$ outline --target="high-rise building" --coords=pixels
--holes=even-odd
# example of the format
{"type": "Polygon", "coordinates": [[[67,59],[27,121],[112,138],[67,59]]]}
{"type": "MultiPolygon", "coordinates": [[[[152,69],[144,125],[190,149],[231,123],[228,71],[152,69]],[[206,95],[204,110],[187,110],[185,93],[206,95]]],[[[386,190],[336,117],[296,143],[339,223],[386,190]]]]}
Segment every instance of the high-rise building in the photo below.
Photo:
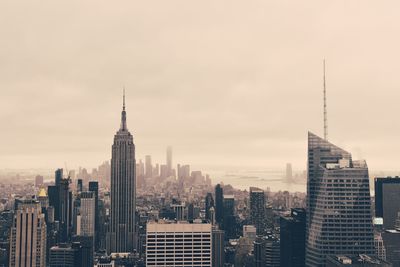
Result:
{"type": "Polygon", "coordinates": [[[389,177],[381,178],[377,177],[374,181],[375,181],[375,217],[383,218],[383,227],[386,229],[394,229],[397,214],[400,210],[400,177],[389,177]]]}
{"type": "MultiPolygon", "coordinates": [[[[281,267],[280,260],[280,239],[273,235],[268,235],[266,236],[259,236],[254,243],[254,249],[255,267],[264,267],[266,266],[271,267],[281,267]]],[[[284,266],[286,265],[281,265],[284,266]]]]}
{"type": "Polygon", "coordinates": [[[280,261],[282,266],[291,267],[305,267],[305,243],[306,221],[306,213],[305,209],[297,208],[291,210],[291,215],[287,217],[280,217],[280,252],[281,250],[280,261]]]}
{"type": "Polygon", "coordinates": [[[218,228],[214,226],[212,229],[212,267],[223,267],[224,265],[225,260],[224,245],[224,231],[222,230],[216,229],[218,228]]]}
{"type": "Polygon", "coordinates": [[[222,228],[225,232],[225,238],[228,239],[232,239],[236,238],[236,228],[235,207],[235,203],[234,196],[232,195],[225,195],[223,198],[223,219],[222,228]]]}
{"type": "MultiPolygon", "coordinates": [[[[90,181],[89,184],[89,191],[93,192],[94,193],[95,201],[95,233],[99,233],[101,230],[99,218],[100,215],[98,201],[99,203],[99,186],[98,181],[90,181]]],[[[94,238],[96,251],[99,248],[100,244],[99,236],[95,235],[94,238]]]]}
{"type": "Polygon", "coordinates": [[[327,141],[309,132],[308,137],[308,171],[307,194],[306,259],[306,266],[322,266],[326,264],[326,255],[351,254],[349,255],[361,254],[374,255],[374,236],[372,223],[368,168],[365,161],[356,161],[352,160],[351,154],[327,141]]]}
{"type": "Polygon", "coordinates": [[[83,180],[81,179],[77,179],[77,190],[78,192],[82,192],[83,190],[83,180]]]}
{"type": "Polygon", "coordinates": [[[150,155],[146,155],[145,158],[145,177],[147,178],[151,178],[153,175],[153,169],[151,157],[150,155]]]}
{"type": "Polygon", "coordinates": [[[44,177],[40,175],[37,175],[35,178],[35,187],[40,187],[42,186],[44,181],[44,177]]]}
{"type": "Polygon", "coordinates": [[[223,217],[223,190],[220,184],[217,184],[215,188],[215,218],[217,223],[220,224],[222,223],[223,217]]]}
{"type": "Polygon", "coordinates": [[[252,241],[250,242],[254,242],[256,238],[257,234],[256,231],[256,227],[252,225],[243,225],[243,237],[248,239],[252,241]]]}
{"type": "Polygon", "coordinates": [[[65,243],[61,243],[60,245],[54,246],[50,248],[49,262],[49,266],[52,267],[72,267],[81,266],[80,251],[80,244],[78,243],[69,244],[65,243]]]}
{"type": "Polygon", "coordinates": [[[254,187],[250,187],[250,219],[251,223],[255,226],[257,230],[257,234],[261,234],[264,233],[265,227],[266,216],[265,215],[265,195],[264,191],[258,188],[254,187]]]}
{"type": "Polygon", "coordinates": [[[287,182],[291,182],[293,178],[292,169],[292,165],[291,163],[287,163],[286,166],[286,180],[287,182]]]}
{"type": "Polygon", "coordinates": [[[211,193],[207,193],[205,200],[205,216],[206,220],[211,220],[210,212],[210,208],[213,207],[214,207],[214,201],[213,197],[211,193]]]}
{"type": "Polygon", "coordinates": [[[72,220],[72,193],[69,189],[70,179],[68,178],[62,179],[59,183],[58,187],[59,197],[59,201],[58,212],[59,216],[58,220],[60,224],[60,242],[68,242],[70,238],[71,234],[72,220]]]}
{"type": "Polygon", "coordinates": [[[94,192],[90,191],[86,192],[82,192],[80,195],[80,228],[79,235],[84,236],[90,236],[94,238],[95,234],[95,196],[94,192]]]}
{"type": "Polygon", "coordinates": [[[170,146],[167,147],[166,156],[167,173],[167,176],[171,176],[172,174],[172,147],[170,146]]]}
{"type": "Polygon", "coordinates": [[[59,170],[58,168],[55,172],[55,185],[58,186],[63,178],[63,170],[61,167],[59,170]]]}
{"type": "Polygon", "coordinates": [[[149,222],[147,225],[146,242],[147,246],[146,251],[146,266],[197,266],[212,267],[212,228],[210,223],[194,223],[180,222],[176,223],[172,222],[160,221],[162,222],[149,222]]]}
{"type": "Polygon", "coordinates": [[[183,221],[184,219],[185,211],[184,213],[185,209],[185,205],[181,204],[172,204],[171,206],[174,212],[175,216],[175,220],[179,221],[183,221]]]}
{"type": "Polygon", "coordinates": [[[32,200],[24,200],[19,203],[15,213],[10,236],[10,244],[9,267],[28,267],[33,266],[42,267],[46,267],[46,229],[45,216],[41,211],[41,205],[38,201],[32,200]]]}
{"type": "Polygon", "coordinates": [[[121,118],[121,124],[120,128],[114,137],[114,143],[112,147],[111,172],[111,198],[110,221],[110,229],[107,236],[107,253],[120,252],[132,252],[136,247],[135,224],[136,199],[135,176],[135,146],[133,141],[133,137],[127,128],[125,105],[125,97],[124,95],[123,108],[121,118]]]}

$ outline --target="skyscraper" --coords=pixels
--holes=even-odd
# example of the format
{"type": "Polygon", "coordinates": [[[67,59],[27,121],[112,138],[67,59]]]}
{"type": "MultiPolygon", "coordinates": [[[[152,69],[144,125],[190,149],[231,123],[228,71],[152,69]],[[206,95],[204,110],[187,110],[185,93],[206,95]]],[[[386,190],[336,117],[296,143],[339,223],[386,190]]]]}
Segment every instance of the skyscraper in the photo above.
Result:
{"type": "Polygon", "coordinates": [[[306,266],[324,266],[327,255],[346,254],[350,255],[359,254],[374,254],[374,237],[372,224],[368,169],[365,161],[353,161],[350,153],[309,132],[308,137],[308,170],[307,193],[306,260],[306,266]]]}
{"type": "Polygon", "coordinates": [[[11,230],[10,243],[10,260],[9,267],[27,267],[29,266],[46,267],[46,230],[45,215],[41,213],[41,205],[38,201],[32,200],[24,200],[19,203],[15,214],[11,230]]]}
{"type": "Polygon", "coordinates": [[[146,155],[145,158],[145,177],[147,178],[151,178],[153,175],[153,169],[151,157],[150,155],[146,155]]]}
{"type": "Polygon", "coordinates": [[[205,200],[205,217],[207,220],[211,220],[210,211],[211,207],[214,207],[214,200],[211,193],[207,193],[205,200]]]}
{"type": "Polygon", "coordinates": [[[216,207],[215,216],[216,222],[219,224],[221,224],[223,219],[223,190],[220,184],[217,184],[215,188],[215,209],[216,207]]]}
{"type": "Polygon", "coordinates": [[[379,217],[383,218],[383,225],[385,229],[394,229],[395,224],[397,216],[397,214],[400,210],[400,177],[386,177],[384,178],[375,178],[375,217],[379,217]]]}
{"type": "Polygon", "coordinates": [[[172,174],[172,147],[170,146],[167,147],[166,156],[167,173],[167,176],[171,176],[172,174]]]}
{"type": "Polygon", "coordinates": [[[62,178],[59,183],[58,187],[59,197],[59,208],[58,206],[59,214],[59,218],[58,218],[60,225],[60,241],[65,242],[69,241],[70,237],[70,232],[72,225],[72,193],[69,189],[70,179],[68,178],[62,178]]]}
{"type": "Polygon", "coordinates": [[[235,207],[235,200],[233,195],[225,195],[223,199],[223,217],[222,228],[225,232],[225,236],[226,240],[236,238],[236,228],[235,207]]]}
{"type": "Polygon", "coordinates": [[[257,234],[261,234],[264,232],[265,224],[265,196],[264,191],[258,188],[254,187],[250,187],[250,219],[252,224],[256,227],[257,233],[257,234]]]}
{"type": "Polygon", "coordinates": [[[300,208],[296,208],[291,210],[291,215],[287,217],[280,217],[280,249],[281,253],[280,258],[281,258],[280,262],[282,266],[289,267],[305,267],[305,243],[306,221],[306,214],[305,210],[300,208]]]}
{"type": "Polygon", "coordinates": [[[55,172],[55,185],[58,186],[63,178],[63,170],[61,167],[59,170],[58,168],[55,172]]]}
{"type": "MultiPolygon", "coordinates": [[[[99,212],[99,204],[98,206],[99,196],[98,197],[99,188],[98,181],[90,181],[89,184],[89,191],[93,192],[94,193],[95,201],[95,233],[99,233],[100,231],[99,212]]],[[[97,249],[98,249],[100,244],[99,240],[98,235],[95,235],[94,237],[96,250],[97,249]]]]}
{"type": "Polygon", "coordinates": [[[127,128],[125,105],[125,94],[123,100],[123,108],[121,116],[121,124],[120,128],[114,137],[114,143],[112,147],[111,172],[111,198],[110,221],[110,229],[107,236],[107,253],[118,252],[132,252],[135,247],[135,221],[136,199],[135,176],[135,146],[133,142],[133,137],[127,128]]]}
{"type": "Polygon", "coordinates": [[[94,192],[88,191],[90,192],[82,192],[80,195],[80,228],[79,235],[86,236],[90,236],[94,238],[95,234],[95,196],[94,192]]]}

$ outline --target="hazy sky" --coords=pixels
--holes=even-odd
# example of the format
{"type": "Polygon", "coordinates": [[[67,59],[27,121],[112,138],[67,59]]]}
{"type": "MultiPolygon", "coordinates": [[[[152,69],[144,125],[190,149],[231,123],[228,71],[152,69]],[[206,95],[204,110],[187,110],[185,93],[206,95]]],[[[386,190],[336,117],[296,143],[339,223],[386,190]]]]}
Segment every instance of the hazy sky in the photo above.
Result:
{"type": "Polygon", "coordinates": [[[292,162],[295,169],[305,169],[307,130],[322,135],[322,58],[327,60],[329,140],[353,153],[353,157],[366,159],[371,169],[400,169],[400,125],[399,121],[400,79],[400,1],[294,1],[277,0],[241,1],[189,0],[131,1],[10,1],[0,1],[0,168],[63,167],[66,161],[70,168],[80,166],[93,167],[110,158],[113,136],[119,126],[123,84],[127,92],[128,127],[134,136],[138,158],[151,153],[157,161],[164,161],[166,145],[174,147],[174,165],[177,161],[199,166],[214,165],[284,167],[286,162],[292,162]]]}

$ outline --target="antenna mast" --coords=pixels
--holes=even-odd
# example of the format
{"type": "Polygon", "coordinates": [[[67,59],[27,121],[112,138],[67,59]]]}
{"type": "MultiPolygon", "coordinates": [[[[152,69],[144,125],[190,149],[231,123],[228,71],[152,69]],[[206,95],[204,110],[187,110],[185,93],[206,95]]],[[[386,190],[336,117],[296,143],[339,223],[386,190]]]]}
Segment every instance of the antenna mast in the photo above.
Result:
{"type": "Polygon", "coordinates": [[[325,59],[323,59],[323,101],[324,101],[323,105],[324,109],[324,139],[327,140],[328,140],[328,129],[327,112],[327,107],[326,90],[326,81],[325,64],[325,59]]]}

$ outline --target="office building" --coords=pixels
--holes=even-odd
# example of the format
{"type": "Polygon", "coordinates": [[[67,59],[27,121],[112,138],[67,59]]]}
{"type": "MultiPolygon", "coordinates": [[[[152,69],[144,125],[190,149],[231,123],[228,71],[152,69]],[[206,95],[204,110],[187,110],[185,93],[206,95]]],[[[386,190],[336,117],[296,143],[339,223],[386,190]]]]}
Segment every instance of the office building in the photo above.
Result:
{"type": "Polygon", "coordinates": [[[232,195],[226,195],[224,196],[223,197],[223,219],[222,228],[225,232],[225,237],[228,241],[228,239],[233,239],[237,237],[236,227],[235,208],[235,203],[234,196],[232,195]]]}
{"type": "Polygon", "coordinates": [[[309,132],[308,139],[308,171],[307,194],[306,259],[306,266],[324,266],[327,255],[352,254],[361,254],[374,255],[374,236],[372,223],[368,168],[365,161],[356,161],[352,160],[351,154],[327,141],[309,132]]]}
{"type": "Polygon", "coordinates": [[[90,236],[94,238],[95,234],[95,196],[94,192],[90,191],[86,192],[82,192],[80,195],[80,229],[78,235],[85,236],[90,236]]]}
{"type": "Polygon", "coordinates": [[[390,229],[392,230],[386,230],[380,235],[382,235],[383,243],[385,249],[386,255],[386,260],[391,263],[392,263],[394,267],[400,267],[400,228],[399,230],[395,229],[390,229]]]}
{"type": "Polygon", "coordinates": [[[167,173],[167,177],[172,176],[173,172],[172,171],[172,147],[170,146],[167,147],[166,155],[166,159],[167,173]]]}
{"type": "Polygon", "coordinates": [[[212,207],[214,207],[214,201],[213,197],[211,193],[207,193],[205,200],[205,219],[210,221],[211,220],[210,209],[212,207]]]}
{"type": "Polygon", "coordinates": [[[373,267],[377,266],[382,267],[390,267],[394,266],[390,263],[386,261],[380,259],[374,256],[373,256],[362,254],[358,255],[331,255],[327,257],[327,262],[326,267],[338,267],[342,266],[347,267],[373,267]]]}
{"type": "Polygon", "coordinates": [[[394,229],[397,216],[397,213],[400,212],[400,177],[388,177],[382,178],[378,177],[374,179],[375,185],[375,217],[383,218],[383,227],[386,229],[394,229]]]}
{"type": "Polygon", "coordinates": [[[305,209],[297,208],[291,210],[290,216],[280,218],[280,252],[281,250],[280,261],[282,266],[291,267],[305,267],[305,244],[306,222],[306,213],[305,209]]]}
{"type": "Polygon", "coordinates": [[[145,177],[147,178],[149,178],[153,177],[153,169],[151,157],[150,155],[146,155],[145,158],[145,177]]]}
{"type": "Polygon", "coordinates": [[[61,167],[59,170],[58,168],[55,172],[55,184],[56,186],[60,185],[60,183],[63,178],[63,170],[61,167]]]}
{"type": "Polygon", "coordinates": [[[251,240],[251,243],[255,241],[257,235],[256,231],[256,227],[252,225],[243,225],[243,237],[247,239],[251,240]]]}
{"type": "Polygon", "coordinates": [[[61,243],[60,245],[54,246],[50,248],[49,262],[49,266],[52,267],[73,267],[80,266],[79,255],[79,251],[80,247],[79,244],[73,244],[61,243]]]}
{"type": "MultiPolygon", "coordinates": [[[[90,191],[94,193],[95,201],[95,232],[98,233],[101,231],[100,220],[99,215],[100,217],[99,204],[99,186],[98,181],[90,181],[89,184],[89,191],[90,191]]],[[[100,241],[98,237],[100,236],[96,235],[94,237],[96,251],[100,246],[100,241]]]]}
{"type": "Polygon", "coordinates": [[[39,175],[38,174],[35,178],[35,187],[39,188],[39,187],[43,186],[44,178],[43,176],[39,175]]]}
{"type": "Polygon", "coordinates": [[[10,241],[9,264],[10,267],[28,267],[32,266],[41,267],[46,267],[46,229],[45,216],[41,211],[41,205],[38,201],[32,200],[22,200],[18,205],[17,209],[16,209],[12,226],[10,232],[10,241]]]}
{"type": "Polygon", "coordinates": [[[67,242],[70,240],[72,224],[72,193],[69,189],[70,179],[68,178],[62,178],[59,182],[58,188],[59,198],[58,209],[58,213],[59,217],[57,219],[60,224],[60,242],[67,242]]]}
{"type": "Polygon", "coordinates": [[[216,222],[221,225],[222,224],[223,216],[223,190],[220,184],[217,184],[215,188],[215,213],[216,222]]]}
{"type": "Polygon", "coordinates": [[[224,232],[223,230],[219,230],[217,227],[213,226],[212,229],[212,267],[223,267],[224,265],[225,260],[224,243],[224,232]]]}
{"type": "Polygon", "coordinates": [[[250,187],[250,219],[251,223],[255,226],[257,230],[257,234],[263,234],[265,229],[265,223],[266,219],[265,212],[265,195],[264,191],[258,188],[254,187],[250,187]]]}
{"type": "Polygon", "coordinates": [[[254,255],[255,267],[266,267],[264,266],[273,267],[280,267],[280,243],[279,238],[271,234],[257,237],[254,243],[254,255]]]}
{"type": "Polygon", "coordinates": [[[160,222],[148,222],[147,227],[146,242],[147,246],[146,253],[146,266],[197,266],[212,267],[212,228],[210,223],[194,223],[180,222],[176,223],[172,222],[162,221],[160,222]]]}
{"type": "Polygon", "coordinates": [[[174,216],[175,218],[174,219],[178,221],[182,221],[184,220],[185,210],[185,205],[183,204],[172,204],[171,206],[174,212],[175,216],[174,216]]]}
{"type": "Polygon", "coordinates": [[[121,124],[120,128],[114,137],[114,143],[112,146],[111,173],[111,197],[110,220],[110,229],[107,235],[107,251],[109,254],[113,252],[132,252],[136,247],[135,224],[136,199],[135,176],[135,147],[132,136],[127,127],[125,105],[125,97],[124,95],[123,108],[121,115],[121,124]]]}

